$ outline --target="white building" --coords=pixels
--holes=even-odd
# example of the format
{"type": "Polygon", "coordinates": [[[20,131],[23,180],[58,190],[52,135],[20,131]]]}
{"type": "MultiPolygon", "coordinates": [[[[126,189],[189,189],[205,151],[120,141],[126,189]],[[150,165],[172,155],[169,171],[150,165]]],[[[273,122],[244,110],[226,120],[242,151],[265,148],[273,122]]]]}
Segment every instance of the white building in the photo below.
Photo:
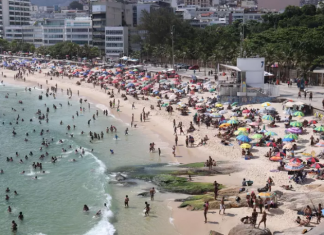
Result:
{"type": "Polygon", "coordinates": [[[125,55],[126,57],[128,54],[128,27],[105,27],[105,49],[106,57],[109,58],[118,58],[125,55]]]}
{"type": "Polygon", "coordinates": [[[92,21],[88,16],[83,18],[67,19],[48,19],[43,22],[39,22],[38,24],[26,26],[10,26],[5,28],[5,39],[10,41],[15,40],[31,43],[35,45],[35,47],[44,46],[48,46],[53,45],[60,42],[67,41],[73,42],[80,45],[92,44],[92,21]]]}
{"type": "Polygon", "coordinates": [[[30,0],[1,0],[0,3],[0,8],[1,12],[0,19],[0,36],[2,36],[4,32],[4,28],[8,26],[19,25],[29,25],[30,23],[30,19],[31,5],[30,0]]]}

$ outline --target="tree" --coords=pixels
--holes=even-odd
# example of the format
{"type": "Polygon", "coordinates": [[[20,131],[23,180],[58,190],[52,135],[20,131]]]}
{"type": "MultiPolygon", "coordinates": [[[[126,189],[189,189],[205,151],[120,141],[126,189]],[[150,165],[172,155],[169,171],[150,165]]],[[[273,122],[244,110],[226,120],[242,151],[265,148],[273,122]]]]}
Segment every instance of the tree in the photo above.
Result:
{"type": "Polygon", "coordinates": [[[69,4],[69,9],[78,10],[83,10],[83,5],[77,1],[74,1],[69,4]]]}

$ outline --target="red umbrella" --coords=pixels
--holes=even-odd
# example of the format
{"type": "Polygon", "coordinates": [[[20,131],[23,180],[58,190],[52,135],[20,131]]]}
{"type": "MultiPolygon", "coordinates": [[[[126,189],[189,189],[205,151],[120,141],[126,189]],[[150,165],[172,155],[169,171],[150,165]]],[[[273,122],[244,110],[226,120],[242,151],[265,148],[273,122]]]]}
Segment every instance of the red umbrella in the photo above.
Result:
{"type": "Polygon", "coordinates": [[[293,158],[289,160],[291,161],[289,162],[296,162],[300,163],[303,161],[299,158],[293,158]]]}
{"type": "Polygon", "coordinates": [[[275,143],[271,142],[270,142],[266,144],[268,147],[277,147],[277,145],[275,143]]]}
{"type": "Polygon", "coordinates": [[[283,157],[287,155],[286,154],[282,152],[278,152],[275,156],[283,157]]]}
{"type": "Polygon", "coordinates": [[[311,120],[310,119],[309,124],[316,124],[319,123],[315,120],[311,120]]]}
{"type": "Polygon", "coordinates": [[[245,111],[244,109],[242,113],[250,113],[250,111],[246,109],[245,111]]]}
{"type": "Polygon", "coordinates": [[[323,168],[323,165],[319,163],[315,163],[310,166],[313,168],[317,168],[315,169],[323,168]]]}
{"type": "Polygon", "coordinates": [[[319,159],[314,157],[310,157],[306,159],[308,162],[314,163],[319,162],[319,159]]]}
{"type": "Polygon", "coordinates": [[[282,159],[282,158],[277,156],[273,156],[269,159],[272,161],[281,161],[282,159]]]}

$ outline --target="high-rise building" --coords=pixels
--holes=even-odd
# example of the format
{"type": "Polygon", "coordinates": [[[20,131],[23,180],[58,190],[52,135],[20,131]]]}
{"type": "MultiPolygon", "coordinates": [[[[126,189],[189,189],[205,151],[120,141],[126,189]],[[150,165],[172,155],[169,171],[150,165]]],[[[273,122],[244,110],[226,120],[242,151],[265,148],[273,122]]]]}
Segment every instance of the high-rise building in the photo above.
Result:
{"type": "Polygon", "coordinates": [[[30,23],[30,19],[31,5],[30,0],[1,0],[0,3],[0,9],[1,13],[0,20],[0,35],[3,36],[4,30],[5,27],[10,26],[18,25],[20,26],[25,25],[29,25],[30,23]]]}

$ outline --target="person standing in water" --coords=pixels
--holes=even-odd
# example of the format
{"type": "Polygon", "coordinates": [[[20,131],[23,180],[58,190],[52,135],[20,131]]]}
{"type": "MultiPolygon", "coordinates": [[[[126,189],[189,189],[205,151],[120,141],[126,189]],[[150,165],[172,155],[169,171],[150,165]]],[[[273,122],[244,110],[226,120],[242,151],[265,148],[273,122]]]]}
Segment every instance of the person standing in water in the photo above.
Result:
{"type": "Polygon", "coordinates": [[[145,209],[144,207],[145,211],[145,216],[149,216],[150,206],[146,201],[145,203],[145,209]]]}
{"type": "Polygon", "coordinates": [[[127,194],[126,196],[124,204],[125,202],[125,209],[127,207],[128,208],[129,207],[128,202],[129,204],[129,199],[127,194]]]}
{"type": "Polygon", "coordinates": [[[150,191],[151,201],[154,201],[154,197],[155,191],[154,186],[150,191]]]}
{"type": "Polygon", "coordinates": [[[17,225],[15,221],[13,219],[12,224],[12,231],[15,231],[13,232],[17,231],[17,225]]]}

